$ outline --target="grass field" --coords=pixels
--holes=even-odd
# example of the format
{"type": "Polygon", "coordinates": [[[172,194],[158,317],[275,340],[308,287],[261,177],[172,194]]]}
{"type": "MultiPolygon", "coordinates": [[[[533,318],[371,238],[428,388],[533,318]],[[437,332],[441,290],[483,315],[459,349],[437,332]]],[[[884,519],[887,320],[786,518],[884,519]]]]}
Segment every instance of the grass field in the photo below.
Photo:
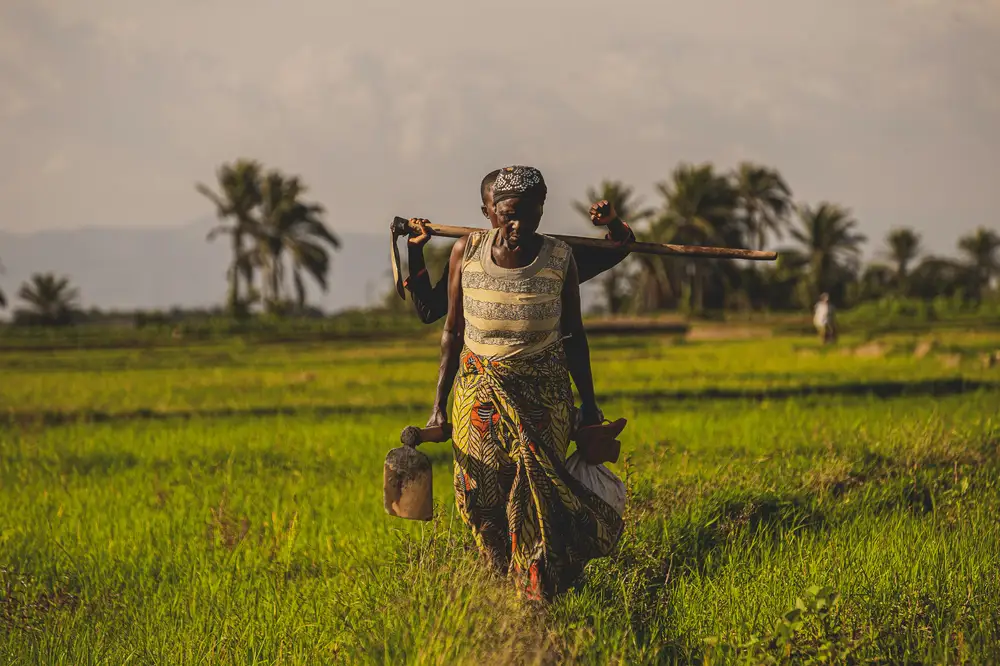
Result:
{"type": "Polygon", "coordinates": [[[592,341],[596,384],[606,414],[629,417],[621,464],[612,466],[630,487],[626,534],[614,556],[590,564],[585,584],[540,612],[521,608],[504,582],[491,579],[478,564],[469,535],[454,514],[448,444],[425,446],[434,463],[436,520],[420,524],[387,517],[381,505],[382,461],[404,425],[426,421],[436,379],[437,351],[432,343],[249,345],[231,343],[160,349],[0,352],[0,655],[5,663],[99,664],[536,663],[628,664],[827,659],[827,663],[995,663],[1000,651],[1000,366],[986,367],[978,356],[1000,348],[1000,334],[948,333],[927,357],[914,357],[915,337],[888,337],[850,354],[851,339],[828,351],[805,338],[677,343],[649,337],[592,341]]]}

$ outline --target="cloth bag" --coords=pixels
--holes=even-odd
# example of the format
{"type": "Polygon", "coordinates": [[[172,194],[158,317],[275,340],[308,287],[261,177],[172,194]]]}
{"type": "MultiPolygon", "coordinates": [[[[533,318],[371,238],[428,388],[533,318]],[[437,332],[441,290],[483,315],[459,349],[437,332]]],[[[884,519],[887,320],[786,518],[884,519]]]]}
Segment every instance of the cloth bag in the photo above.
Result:
{"type": "MultiPolygon", "coordinates": [[[[624,483],[609,469],[603,464],[591,465],[585,461],[579,451],[576,451],[566,459],[565,465],[568,471],[579,481],[592,492],[609,504],[619,515],[623,515],[626,502],[626,491],[624,483]]],[[[577,431],[581,424],[581,413],[574,408],[573,432],[577,431]]],[[[602,413],[599,418],[604,418],[602,413]]]]}

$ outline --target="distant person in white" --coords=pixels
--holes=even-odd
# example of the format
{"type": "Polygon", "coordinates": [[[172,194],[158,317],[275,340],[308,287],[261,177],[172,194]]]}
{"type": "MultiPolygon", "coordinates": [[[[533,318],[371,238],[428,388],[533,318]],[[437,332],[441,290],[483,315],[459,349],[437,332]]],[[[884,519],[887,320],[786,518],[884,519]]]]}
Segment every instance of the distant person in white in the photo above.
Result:
{"type": "Polygon", "coordinates": [[[829,300],[828,293],[822,293],[814,308],[814,324],[824,344],[835,342],[836,338],[836,333],[834,311],[834,306],[829,300]]]}

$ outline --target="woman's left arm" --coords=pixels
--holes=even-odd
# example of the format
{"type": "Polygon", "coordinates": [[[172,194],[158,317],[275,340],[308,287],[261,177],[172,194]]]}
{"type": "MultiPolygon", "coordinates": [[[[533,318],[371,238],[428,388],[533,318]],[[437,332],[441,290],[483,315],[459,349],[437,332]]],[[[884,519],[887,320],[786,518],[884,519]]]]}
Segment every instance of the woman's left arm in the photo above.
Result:
{"type": "Polygon", "coordinates": [[[564,342],[569,372],[580,396],[582,425],[600,425],[601,418],[596,402],[590,359],[589,346],[583,324],[579,283],[579,276],[575,260],[571,255],[562,292],[562,306],[561,329],[564,336],[569,336],[564,342]]]}
{"type": "MultiPolygon", "coordinates": [[[[630,253],[626,250],[616,251],[603,248],[591,248],[583,246],[573,248],[574,256],[578,261],[579,282],[583,283],[620,264],[630,253]]],[[[636,237],[630,227],[620,219],[617,212],[609,201],[603,200],[593,204],[590,211],[591,220],[595,226],[605,226],[609,231],[604,238],[623,244],[636,241],[636,237]]]]}

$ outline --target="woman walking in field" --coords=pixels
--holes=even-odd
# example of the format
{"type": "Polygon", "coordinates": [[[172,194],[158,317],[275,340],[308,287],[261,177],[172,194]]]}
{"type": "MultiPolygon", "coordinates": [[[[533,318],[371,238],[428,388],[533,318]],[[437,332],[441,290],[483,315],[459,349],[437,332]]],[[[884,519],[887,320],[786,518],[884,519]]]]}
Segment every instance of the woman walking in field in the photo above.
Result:
{"type": "Polygon", "coordinates": [[[588,345],[582,322],[577,268],[567,243],[537,233],[547,190],[539,170],[519,165],[501,170],[492,189],[499,226],[459,239],[451,252],[449,278],[449,306],[442,341],[441,368],[434,407],[428,425],[445,425],[448,397],[454,383],[453,429],[456,503],[463,520],[471,527],[480,550],[491,565],[515,578],[519,592],[534,600],[547,599],[565,590],[579,577],[587,561],[608,555],[624,528],[616,510],[579,483],[564,467],[570,437],[573,406],[571,374],[581,398],[581,426],[596,425],[603,421],[595,400],[588,345]]]}

